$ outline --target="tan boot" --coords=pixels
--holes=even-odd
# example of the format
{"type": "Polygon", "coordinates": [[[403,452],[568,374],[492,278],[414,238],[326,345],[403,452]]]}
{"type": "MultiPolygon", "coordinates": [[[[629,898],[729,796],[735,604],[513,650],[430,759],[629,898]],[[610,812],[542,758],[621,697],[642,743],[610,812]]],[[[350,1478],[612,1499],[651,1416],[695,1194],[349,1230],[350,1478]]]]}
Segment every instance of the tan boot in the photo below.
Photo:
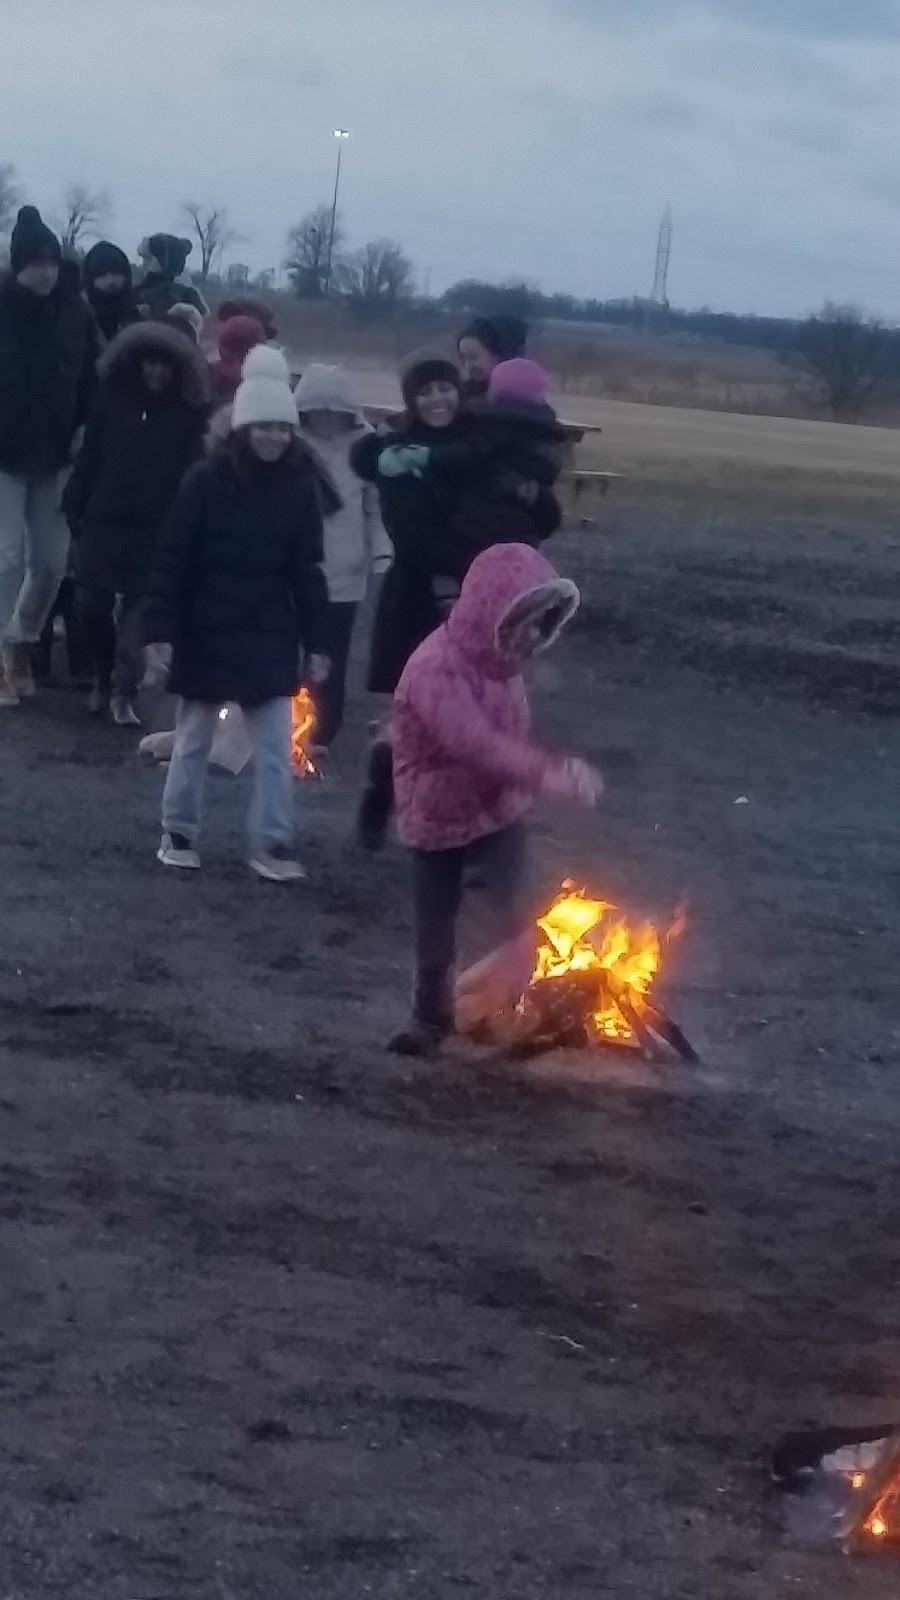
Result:
{"type": "Polygon", "coordinates": [[[7,686],[13,690],[19,700],[32,698],[36,692],[31,659],[31,648],[28,644],[8,642],[2,648],[2,669],[7,686]]]}
{"type": "Polygon", "coordinates": [[[8,675],[7,664],[9,646],[4,646],[0,651],[0,709],[15,707],[20,704],[20,697],[12,681],[8,675]]]}

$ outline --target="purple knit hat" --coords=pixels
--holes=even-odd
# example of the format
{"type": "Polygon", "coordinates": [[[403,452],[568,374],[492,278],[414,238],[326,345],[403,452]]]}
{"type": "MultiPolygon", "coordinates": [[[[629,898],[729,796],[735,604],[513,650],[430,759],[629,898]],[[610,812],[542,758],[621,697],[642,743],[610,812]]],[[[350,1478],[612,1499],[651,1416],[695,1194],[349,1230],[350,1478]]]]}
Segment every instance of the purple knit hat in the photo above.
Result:
{"type": "Polygon", "coordinates": [[[524,357],[517,357],[497,364],[492,371],[489,386],[489,396],[494,399],[511,399],[532,403],[545,403],[550,387],[550,377],[543,367],[535,361],[524,357]]]}

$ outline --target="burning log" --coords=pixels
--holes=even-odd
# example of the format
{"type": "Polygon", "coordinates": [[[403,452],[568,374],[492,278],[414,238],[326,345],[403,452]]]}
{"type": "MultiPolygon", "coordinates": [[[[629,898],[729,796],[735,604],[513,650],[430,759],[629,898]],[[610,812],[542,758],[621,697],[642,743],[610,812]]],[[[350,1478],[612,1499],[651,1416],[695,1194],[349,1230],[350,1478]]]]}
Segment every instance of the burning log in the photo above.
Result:
{"type": "Polygon", "coordinates": [[[461,977],[457,991],[458,1027],[463,1031],[487,1032],[517,1055],[531,1055],[560,1046],[602,1045],[624,1047],[641,1052],[649,1060],[659,1059],[667,1049],[686,1061],[697,1062],[698,1056],[682,1031],[648,994],[659,966],[662,944],[657,930],[649,924],[631,925],[612,903],[588,898],[568,882],[536,928],[545,938],[538,945],[531,978],[523,992],[508,993],[516,958],[521,956],[523,940],[502,947],[461,977]],[[511,1025],[500,1020],[514,1007],[511,1025]]]}

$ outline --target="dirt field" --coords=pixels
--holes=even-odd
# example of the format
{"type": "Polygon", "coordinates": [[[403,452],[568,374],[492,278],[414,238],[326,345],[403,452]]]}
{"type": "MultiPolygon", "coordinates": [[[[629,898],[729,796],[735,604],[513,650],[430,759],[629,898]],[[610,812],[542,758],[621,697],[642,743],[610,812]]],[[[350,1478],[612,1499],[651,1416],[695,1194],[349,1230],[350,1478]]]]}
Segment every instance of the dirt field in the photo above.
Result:
{"type": "MultiPolygon", "coordinates": [[[[348,842],[364,708],[359,699],[332,782],[300,794],[312,886],[283,896],[249,880],[240,861],[241,781],[213,778],[203,878],[173,882],[153,862],[160,777],[137,766],[127,737],[89,728],[64,690],[3,718],[0,844],[6,935],[0,972],[2,1231],[0,1591],[5,1600],[320,1600],[615,1596],[617,1600],[886,1600],[897,1593],[897,1567],[792,1549],[766,1482],[764,1454],[782,1428],[812,1421],[863,1422],[898,1411],[900,1039],[897,1020],[900,752],[897,745],[900,543],[876,519],[714,504],[701,466],[685,508],[633,483],[605,503],[600,526],[561,544],[558,557],[586,586],[584,618],[541,673],[536,706],[547,736],[604,764],[610,793],[597,816],[541,815],[536,866],[545,893],[567,872],[660,915],[688,895],[690,925],[667,970],[664,996],[703,1053],[703,1067],[654,1069],[600,1056],[553,1057],[526,1074],[458,1054],[436,1067],[409,1071],[381,1048],[405,1008],[407,913],[401,857],[361,860],[348,842]]],[[[606,415],[610,453],[648,450],[649,430],[622,407],[606,415]]],[[[875,441],[825,432],[809,472],[875,441]]],[[[693,447],[712,459],[718,429],[700,423],[693,447]]]]}

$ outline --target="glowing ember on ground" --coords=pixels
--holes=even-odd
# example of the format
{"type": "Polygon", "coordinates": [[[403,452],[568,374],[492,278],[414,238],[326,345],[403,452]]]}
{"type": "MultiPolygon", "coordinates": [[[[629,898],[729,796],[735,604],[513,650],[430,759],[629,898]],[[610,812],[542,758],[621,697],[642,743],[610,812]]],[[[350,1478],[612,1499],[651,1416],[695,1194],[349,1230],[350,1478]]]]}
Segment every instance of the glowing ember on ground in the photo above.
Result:
{"type": "Polygon", "coordinates": [[[294,767],[298,777],[319,777],[319,770],[309,753],[316,725],[316,713],[313,698],[308,688],[303,687],[294,695],[291,706],[292,716],[291,750],[294,767]]]}
{"type": "MultiPolygon", "coordinates": [[[[900,1433],[894,1432],[882,1441],[864,1446],[867,1456],[872,1456],[871,1465],[862,1462],[844,1474],[853,1494],[845,1513],[836,1521],[836,1537],[843,1548],[856,1550],[896,1548],[900,1545],[900,1433]]],[[[843,1461],[840,1451],[823,1464],[824,1470],[839,1470],[843,1461]]]]}

